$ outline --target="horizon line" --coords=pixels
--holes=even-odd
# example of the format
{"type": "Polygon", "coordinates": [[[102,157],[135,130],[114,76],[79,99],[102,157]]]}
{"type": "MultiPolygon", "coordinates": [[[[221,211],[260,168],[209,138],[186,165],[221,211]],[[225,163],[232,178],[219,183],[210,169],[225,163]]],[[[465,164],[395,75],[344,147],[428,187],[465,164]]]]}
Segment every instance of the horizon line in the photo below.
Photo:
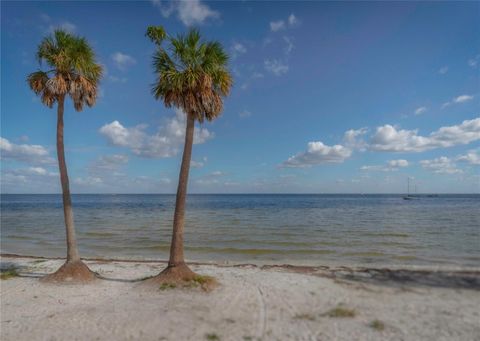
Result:
{"type": "MultiPolygon", "coordinates": [[[[278,192],[267,192],[257,193],[247,192],[225,193],[189,193],[186,195],[405,195],[408,193],[402,192],[329,192],[320,193],[316,192],[307,193],[289,192],[280,193],[278,192]]],[[[174,195],[177,193],[118,193],[95,193],[70,193],[73,195],[174,195]]],[[[439,195],[480,195],[480,192],[423,192],[419,193],[412,193],[409,195],[432,195],[430,194],[439,195]]],[[[0,193],[2,195],[60,195],[63,193],[0,193]]]]}

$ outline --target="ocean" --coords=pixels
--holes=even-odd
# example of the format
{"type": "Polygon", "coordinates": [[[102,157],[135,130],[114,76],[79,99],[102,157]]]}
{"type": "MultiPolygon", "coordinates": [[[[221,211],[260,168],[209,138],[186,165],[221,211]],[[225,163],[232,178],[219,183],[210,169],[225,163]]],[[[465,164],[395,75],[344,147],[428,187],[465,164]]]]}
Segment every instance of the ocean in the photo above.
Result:
{"type": "MultiPolygon", "coordinates": [[[[205,195],[188,196],[185,232],[185,249],[187,260],[225,262],[245,262],[273,264],[285,263],[310,265],[476,267],[480,266],[480,195],[441,195],[434,197],[420,195],[417,200],[403,200],[401,195],[205,195]]],[[[168,259],[175,195],[89,195],[79,194],[72,196],[78,243],[82,257],[125,259],[168,259]]],[[[1,194],[1,252],[25,255],[64,257],[66,252],[61,195],[25,195],[1,194]]]]}

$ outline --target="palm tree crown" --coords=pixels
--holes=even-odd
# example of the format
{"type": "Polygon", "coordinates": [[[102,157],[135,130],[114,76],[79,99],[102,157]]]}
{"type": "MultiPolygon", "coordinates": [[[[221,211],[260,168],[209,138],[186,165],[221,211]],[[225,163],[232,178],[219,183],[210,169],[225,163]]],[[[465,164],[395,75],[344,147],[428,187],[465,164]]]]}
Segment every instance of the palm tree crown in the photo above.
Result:
{"type": "Polygon", "coordinates": [[[94,53],[92,49],[84,38],[73,35],[62,30],[56,30],[52,35],[44,38],[38,47],[37,56],[39,63],[45,62],[52,69],[48,71],[40,70],[32,73],[28,76],[27,81],[30,87],[36,94],[41,96],[41,99],[44,104],[51,108],[56,101],[61,97],[70,96],[73,101],[76,110],[81,111],[85,103],[90,107],[94,105],[97,97],[99,80],[102,75],[102,66],[96,62],[94,53]]]}
{"type": "Polygon", "coordinates": [[[205,118],[210,121],[219,116],[223,108],[222,97],[227,96],[232,85],[232,78],[227,68],[228,56],[219,42],[202,42],[199,32],[193,28],[185,35],[179,35],[175,37],[168,36],[162,27],[149,27],[146,35],[158,46],[153,58],[153,66],[158,77],[157,81],[152,88],[152,92],[156,99],[162,99],[166,107],[176,106],[180,108],[187,114],[193,115],[199,122],[203,122],[205,118]],[[163,48],[162,43],[166,40],[169,45],[167,49],[163,48]]]}

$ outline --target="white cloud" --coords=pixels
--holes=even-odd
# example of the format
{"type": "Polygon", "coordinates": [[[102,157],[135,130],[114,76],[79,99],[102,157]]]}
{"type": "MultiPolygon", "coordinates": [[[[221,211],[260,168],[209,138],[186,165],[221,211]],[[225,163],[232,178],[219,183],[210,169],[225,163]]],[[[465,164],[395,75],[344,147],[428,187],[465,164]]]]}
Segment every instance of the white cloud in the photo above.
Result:
{"type": "Polygon", "coordinates": [[[236,42],[231,46],[232,56],[233,60],[234,59],[238,57],[239,55],[244,54],[247,52],[247,49],[243,44],[236,42]]]}
{"type": "Polygon", "coordinates": [[[103,183],[103,180],[99,177],[89,176],[87,177],[83,177],[75,178],[73,182],[78,185],[85,186],[93,186],[98,185],[103,183]]]}
{"type": "Polygon", "coordinates": [[[252,76],[250,77],[253,79],[257,79],[264,78],[264,75],[262,73],[258,72],[253,72],[252,76]]]}
{"type": "Polygon", "coordinates": [[[440,74],[442,74],[442,75],[447,73],[449,69],[448,66],[444,66],[442,67],[438,70],[439,75],[440,74]]]}
{"type": "MultiPolygon", "coordinates": [[[[136,155],[147,158],[161,158],[175,156],[179,151],[184,142],[185,127],[186,121],[185,114],[180,110],[176,110],[176,115],[167,121],[165,125],[159,127],[158,132],[153,135],[149,135],[145,130],[147,125],[139,125],[129,128],[125,127],[118,121],[114,121],[101,127],[100,131],[109,141],[112,145],[129,148],[136,155]]],[[[214,134],[204,128],[196,127],[194,135],[194,144],[201,144],[214,137],[214,134]]]]}
{"type": "Polygon", "coordinates": [[[297,18],[292,12],[288,18],[288,23],[290,26],[294,26],[298,24],[299,22],[298,18],[297,18]]]}
{"type": "Polygon", "coordinates": [[[443,109],[453,104],[464,103],[469,101],[473,99],[475,97],[472,95],[461,95],[459,96],[454,98],[450,101],[443,103],[441,107],[443,109]]]}
{"type": "Polygon", "coordinates": [[[315,142],[309,142],[306,151],[297,154],[289,158],[281,165],[284,167],[309,167],[315,165],[327,163],[341,163],[351,156],[352,151],[348,148],[341,145],[328,146],[319,141],[315,142]]]}
{"type": "Polygon", "coordinates": [[[191,160],[191,167],[196,168],[201,168],[205,166],[203,165],[205,165],[207,161],[207,157],[203,157],[201,161],[199,161],[191,160]]]}
{"type": "Polygon", "coordinates": [[[408,167],[409,165],[408,161],[403,159],[400,159],[396,160],[391,160],[387,162],[387,165],[380,165],[362,166],[360,169],[364,171],[380,171],[387,172],[396,171],[400,168],[408,167]]]}
{"type": "Polygon", "coordinates": [[[195,180],[195,184],[202,185],[208,185],[219,184],[222,178],[226,176],[226,173],[221,171],[215,171],[211,173],[210,173],[198,178],[195,180]]]}
{"type": "Polygon", "coordinates": [[[480,60],[480,54],[479,54],[474,57],[468,60],[468,65],[473,68],[476,68],[477,67],[480,60]]]}
{"type": "Polygon", "coordinates": [[[215,11],[211,9],[206,5],[202,3],[198,0],[190,0],[188,1],[180,1],[178,9],[178,15],[181,21],[187,26],[204,23],[207,19],[212,18],[217,18],[220,16],[219,12],[215,11]]]}
{"type": "Polygon", "coordinates": [[[388,165],[391,167],[398,168],[408,167],[409,166],[409,162],[407,160],[401,159],[397,159],[399,160],[392,160],[388,161],[388,165]]]}
{"type": "Polygon", "coordinates": [[[443,156],[441,157],[430,160],[424,160],[420,161],[420,163],[424,169],[440,174],[453,174],[464,173],[460,168],[459,170],[450,158],[443,156]]]}
{"type": "Polygon", "coordinates": [[[21,142],[25,142],[24,143],[29,141],[29,137],[27,135],[23,135],[19,137],[19,141],[21,142]]]}
{"type": "Polygon", "coordinates": [[[58,177],[58,173],[50,171],[42,167],[30,167],[26,168],[1,170],[0,183],[1,183],[2,193],[17,193],[21,192],[32,193],[37,193],[44,192],[46,188],[50,191],[58,191],[59,184],[58,177]]]}
{"type": "Polygon", "coordinates": [[[40,145],[18,144],[12,143],[7,139],[0,137],[0,150],[2,159],[12,159],[18,161],[25,162],[31,164],[55,164],[55,160],[49,156],[48,150],[44,147],[40,145]]]}
{"type": "Polygon", "coordinates": [[[121,70],[124,71],[129,67],[135,64],[136,64],[136,60],[132,57],[128,55],[121,52],[115,52],[111,57],[116,67],[121,70]]]}
{"type": "Polygon", "coordinates": [[[419,115],[427,111],[427,107],[423,106],[418,108],[417,108],[414,113],[415,115],[419,115]]]}
{"type": "Polygon", "coordinates": [[[208,19],[215,19],[220,17],[220,13],[212,9],[207,5],[203,3],[199,0],[177,1],[167,2],[167,4],[163,1],[157,0],[153,0],[152,4],[159,9],[164,17],[169,17],[172,13],[176,12],[178,18],[184,25],[189,26],[205,23],[208,19]]]}
{"type": "Polygon", "coordinates": [[[478,150],[471,150],[467,152],[467,153],[463,155],[459,155],[456,159],[458,161],[467,162],[473,165],[480,165],[480,149],[476,149],[478,150]]]}
{"type": "Polygon", "coordinates": [[[282,30],[284,30],[286,27],[285,22],[283,20],[280,20],[276,21],[270,22],[270,28],[272,32],[276,32],[282,30]]]}
{"type": "Polygon", "coordinates": [[[237,42],[233,44],[232,49],[234,52],[241,53],[245,53],[247,52],[247,48],[242,44],[237,42]]]}
{"type": "Polygon", "coordinates": [[[289,56],[291,52],[292,52],[294,48],[293,39],[286,36],[284,36],[283,39],[286,45],[284,49],[285,55],[288,56],[289,56]]]}
{"type": "Polygon", "coordinates": [[[45,31],[45,33],[50,34],[54,32],[55,30],[60,29],[64,30],[70,33],[74,33],[77,29],[76,25],[71,22],[67,20],[55,21],[48,15],[44,13],[40,13],[40,18],[43,23],[44,24],[40,25],[41,30],[45,31]]]}
{"type": "Polygon", "coordinates": [[[30,172],[32,174],[41,175],[45,175],[47,174],[47,170],[45,168],[39,167],[30,167],[29,169],[28,167],[28,172],[30,172]]]}
{"type": "Polygon", "coordinates": [[[251,116],[253,114],[250,111],[244,110],[243,111],[239,113],[239,117],[242,118],[246,118],[251,116]]]}
{"type": "Polygon", "coordinates": [[[111,75],[109,75],[108,78],[111,82],[116,83],[126,83],[128,79],[125,77],[119,77],[111,75]]]}
{"type": "Polygon", "coordinates": [[[288,72],[289,68],[290,67],[281,61],[276,59],[272,59],[274,60],[265,60],[264,63],[265,69],[270,72],[277,76],[280,76],[288,72]]]}
{"type": "Polygon", "coordinates": [[[367,145],[365,141],[360,137],[363,136],[367,133],[368,129],[364,127],[365,128],[356,129],[358,130],[351,129],[345,132],[344,135],[343,139],[345,146],[351,149],[358,149],[362,151],[364,151],[365,150],[367,145]]]}
{"type": "Polygon", "coordinates": [[[111,155],[105,155],[101,156],[94,162],[90,166],[88,171],[92,174],[101,174],[106,173],[110,174],[110,173],[118,170],[122,166],[128,163],[129,159],[128,155],[122,154],[113,154],[111,155]]]}
{"type": "Polygon", "coordinates": [[[473,99],[475,97],[471,95],[462,95],[453,99],[453,102],[456,103],[464,103],[473,99]]]}
{"type": "Polygon", "coordinates": [[[76,25],[68,21],[62,21],[56,24],[51,24],[48,26],[47,33],[53,33],[55,30],[60,29],[65,31],[69,33],[75,33],[77,29],[76,25]]]}
{"type": "Polygon", "coordinates": [[[277,32],[283,30],[284,30],[288,27],[293,27],[299,24],[299,19],[292,13],[291,13],[286,20],[286,21],[282,19],[283,20],[271,21],[270,24],[270,30],[273,32],[277,32]]]}
{"type": "Polygon", "coordinates": [[[475,119],[463,121],[461,124],[452,126],[442,127],[428,136],[418,136],[418,130],[399,130],[393,126],[388,124],[377,128],[375,133],[371,138],[369,145],[369,149],[376,151],[397,152],[419,152],[436,148],[466,144],[480,139],[480,117],[475,119]]]}

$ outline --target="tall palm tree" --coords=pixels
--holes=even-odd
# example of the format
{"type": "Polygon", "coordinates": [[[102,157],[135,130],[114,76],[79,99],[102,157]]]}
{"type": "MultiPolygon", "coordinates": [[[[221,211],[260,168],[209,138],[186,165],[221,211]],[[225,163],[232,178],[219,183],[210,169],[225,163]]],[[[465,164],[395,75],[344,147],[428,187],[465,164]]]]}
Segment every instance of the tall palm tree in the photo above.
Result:
{"type": "Polygon", "coordinates": [[[80,259],[76,241],[69,182],[64,150],[64,105],[66,97],[70,97],[76,111],[82,111],[84,104],[90,107],[94,105],[97,97],[99,81],[102,75],[102,67],[96,62],[94,52],[85,38],[76,36],[61,30],[56,30],[53,34],[44,38],[38,46],[37,56],[40,66],[44,61],[48,66],[48,71],[39,70],[28,75],[27,82],[36,95],[40,96],[42,103],[50,108],[57,104],[57,129],[56,140],[58,161],[63,198],[63,205],[66,230],[67,254],[66,263],[56,272],[43,278],[50,281],[88,281],[94,279],[94,275],[80,259]]]}
{"type": "Polygon", "coordinates": [[[164,105],[168,108],[173,106],[181,109],[186,114],[186,124],[185,141],[176,198],[173,226],[173,230],[168,267],[155,278],[161,281],[179,281],[192,279],[195,275],[185,263],[183,238],[186,195],[194,135],[195,120],[201,123],[205,120],[211,121],[219,116],[223,109],[223,102],[222,98],[228,96],[232,83],[232,78],[227,68],[228,56],[219,42],[213,41],[209,42],[203,41],[198,31],[192,28],[186,35],[169,36],[161,26],[149,26],[146,35],[158,46],[153,56],[153,66],[158,79],[151,90],[155,98],[163,101],[164,105]]]}

